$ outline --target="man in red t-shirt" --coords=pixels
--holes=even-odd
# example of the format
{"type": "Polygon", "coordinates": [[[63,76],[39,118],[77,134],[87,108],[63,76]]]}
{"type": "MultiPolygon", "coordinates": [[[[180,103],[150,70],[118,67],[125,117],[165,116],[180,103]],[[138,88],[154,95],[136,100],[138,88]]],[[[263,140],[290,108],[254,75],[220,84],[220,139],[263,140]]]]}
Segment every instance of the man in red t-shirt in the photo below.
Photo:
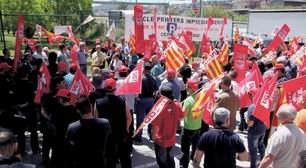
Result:
{"type": "MultiPolygon", "coordinates": [[[[170,154],[176,142],[176,133],[177,125],[178,121],[184,117],[184,114],[180,105],[179,102],[171,101],[169,102],[171,103],[166,104],[166,106],[160,114],[152,123],[152,136],[155,146],[155,151],[157,162],[160,168],[175,168],[174,156],[170,154]]],[[[165,96],[171,100],[173,100],[173,93],[171,88],[167,86],[163,86],[160,90],[161,95],[165,96]]]]}

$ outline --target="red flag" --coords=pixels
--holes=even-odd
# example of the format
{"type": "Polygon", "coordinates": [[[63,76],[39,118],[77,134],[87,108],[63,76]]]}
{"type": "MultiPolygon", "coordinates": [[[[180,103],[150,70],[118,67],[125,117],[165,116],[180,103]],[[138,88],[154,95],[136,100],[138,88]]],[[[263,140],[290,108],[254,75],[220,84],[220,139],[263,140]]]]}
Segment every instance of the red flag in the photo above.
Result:
{"type": "Polygon", "coordinates": [[[38,43],[39,42],[33,39],[29,39],[24,37],[23,39],[25,44],[27,44],[32,50],[33,51],[37,50],[35,48],[35,47],[38,43]]]}
{"type": "Polygon", "coordinates": [[[90,82],[87,77],[83,74],[79,68],[77,68],[77,70],[72,81],[70,88],[70,92],[77,96],[84,95],[88,96],[91,92],[93,92],[95,88],[94,87],[90,82]]]}
{"type": "Polygon", "coordinates": [[[303,102],[306,101],[306,97],[304,97],[304,95],[306,92],[306,76],[301,76],[301,77],[290,80],[282,83],[286,100],[286,101],[288,104],[292,104],[298,111],[303,108],[303,102]]]}
{"type": "Polygon", "coordinates": [[[42,81],[40,76],[38,74],[38,80],[36,93],[34,99],[34,103],[39,104],[41,103],[41,99],[43,92],[42,85],[42,81]]]}
{"type": "Polygon", "coordinates": [[[248,47],[243,45],[237,44],[235,44],[234,47],[234,68],[238,74],[237,79],[238,82],[245,78],[246,71],[248,67],[247,63],[248,53],[248,47]]]}
{"type": "Polygon", "coordinates": [[[24,20],[23,16],[18,16],[17,30],[16,37],[15,50],[15,54],[13,66],[13,72],[16,72],[17,70],[17,65],[20,59],[21,49],[22,42],[24,34],[23,35],[24,27],[24,20]]]}
{"type": "Polygon", "coordinates": [[[39,104],[41,103],[41,98],[43,93],[48,93],[50,90],[50,84],[51,76],[48,69],[47,65],[43,62],[41,66],[39,72],[40,70],[40,75],[38,75],[38,83],[36,93],[34,100],[34,103],[39,104]]]}
{"type": "Polygon", "coordinates": [[[272,41],[267,48],[266,51],[267,52],[274,49],[275,50],[277,50],[278,47],[283,41],[290,31],[290,29],[287,24],[284,24],[283,26],[276,35],[272,41]]]}
{"type": "Polygon", "coordinates": [[[259,88],[260,83],[263,83],[263,78],[261,73],[257,65],[258,64],[254,64],[252,68],[251,73],[239,83],[239,88],[240,106],[241,108],[248,107],[251,103],[251,101],[247,93],[250,89],[255,88],[259,88]]]}
{"type": "Polygon", "coordinates": [[[133,136],[133,137],[137,135],[141,129],[148,125],[156,119],[156,117],[160,115],[169,104],[171,101],[171,100],[163,96],[161,96],[155,104],[147,115],[144,119],[143,123],[138,127],[133,136]]]}
{"type": "Polygon", "coordinates": [[[138,64],[137,65],[129,75],[124,79],[122,83],[116,90],[116,95],[134,94],[140,94],[142,89],[142,80],[143,72],[142,74],[143,68],[143,62],[142,62],[138,64]]]}
{"type": "Polygon", "coordinates": [[[153,44],[151,40],[144,40],[144,49],[145,47],[144,53],[144,57],[149,58],[150,59],[152,55],[152,46],[153,44]]]}
{"type": "Polygon", "coordinates": [[[234,43],[238,43],[240,38],[240,35],[239,28],[237,27],[234,33],[234,38],[233,36],[234,43]]]}
{"type": "Polygon", "coordinates": [[[49,44],[53,45],[54,43],[58,43],[62,42],[65,38],[64,36],[59,35],[55,35],[49,38],[48,39],[49,44]]]}
{"type": "Polygon", "coordinates": [[[210,41],[208,37],[208,35],[207,37],[204,33],[202,39],[201,43],[201,47],[202,57],[206,57],[206,58],[210,55],[211,51],[210,41]]]}
{"type": "Polygon", "coordinates": [[[219,35],[219,40],[222,36],[223,37],[224,26],[227,24],[227,20],[226,16],[224,16],[223,21],[223,23],[221,27],[219,35]]]}
{"type": "Polygon", "coordinates": [[[294,37],[290,46],[289,55],[291,55],[295,53],[297,51],[299,47],[298,38],[296,37],[294,37]]]}
{"type": "Polygon", "coordinates": [[[207,101],[203,108],[203,114],[202,119],[205,123],[209,125],[213,125],[214,123],[212,115],[216,101],[216,99],[214,95],[212,95],[207,101]]]}
{"type": "Polygon", "coordinates": [[[222,47],[217,58],[222,65],[222,66],[226,66],[228,63],[228,56],[229,46],[227,42],[225,42],[222,47]]]}
{"type": "Polygon", "coordinates": [[[141,5],[136,4],[134,7],[134,23],[135,31],[136,48],[136,52],[140,53],[144,53],[144,46],[143,48],[144,40],[144,32],[143,15],[143,6],[141,5]]]}
{"type": "Polygon", "coordinates": [[[208,16],[207,22],[207,26],[205,31],[205,35],[208,36],[208,31],[209,33],[210,28],[214,23],[214,22],[213,18],[209,17],[208,16]]]}
{"type": "MultiPolygon", "coordinates": [[[[191,38],[189,38],[190,36],[186,33],[183,31],[179,39],[179,43],[183,45],[180,46],[182,46],[184,51],[185,51],[185,55],[189,56],[190,58],[192,55],[196,50],[196,49],[193,43],[191,38]]],[[[191,35],[192,37],[192,34],[191,35]]]]}
{"type": "Polygon", "coordinates": [[[272,107],[273,99],[273,94],[276,84],[277,79],[278,77],[278,73],[276,73],[272,78],[271,80],[266,80],[261,88],[259,94],[258,92],[258,96],[256,96],[254,101],[255,105],[254,112],[253,114],[255,117],[263,122],[267,128],[270,128],[270,112],[272,107]]]}
{"type": "Polygon", "coordinates": [[[71,26],[67,26],[68,35],[68,39],[74,43],[74,44],[79,45],[80,41],[76,38],[72,30],[72,27],[71,26]]]}

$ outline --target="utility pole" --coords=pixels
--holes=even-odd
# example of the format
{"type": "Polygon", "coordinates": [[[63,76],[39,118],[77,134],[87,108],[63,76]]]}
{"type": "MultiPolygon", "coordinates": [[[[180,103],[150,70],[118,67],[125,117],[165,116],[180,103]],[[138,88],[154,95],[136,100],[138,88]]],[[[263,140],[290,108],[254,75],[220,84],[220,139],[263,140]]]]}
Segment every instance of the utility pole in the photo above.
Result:
{"type": "MultiPolygon", "coordinates": [[[[80,25],[82,24],[83,20],[83,16],[84,16],[82,7],[80,3],[77,5],[79,5],[80,13],[80,25]]],[[[83,41],[83,31],[82,26],[80,26],[80,37],[83,41]]]]}
{"type": "Polygon", "coordinates": [[[200,16],[202,19],[203,15],[203,0],[200,0],[200,16]]]}
{"type": "Polygon", "coordinates": [[[1,31],[1,35],[2,35],[1,39],[2,39],[4,44],[4,48],[6,48],[6,44],[4,32],[3,23],[2,16],[2,12],[0,9],[0,17],[1,31]]]}

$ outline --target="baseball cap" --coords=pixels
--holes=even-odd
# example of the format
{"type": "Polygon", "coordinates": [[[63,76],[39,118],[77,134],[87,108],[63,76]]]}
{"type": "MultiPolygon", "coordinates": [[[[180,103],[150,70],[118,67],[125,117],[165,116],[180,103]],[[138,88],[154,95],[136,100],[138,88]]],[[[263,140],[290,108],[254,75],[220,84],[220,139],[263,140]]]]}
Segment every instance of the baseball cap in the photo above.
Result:
{"type": "Polygon", "coordinates": [[[114,79],[110,78],[108,80],[107,78],[104,82],[104,89],[108,91],[114,91],[116,88],[116,81],[114,79]]]}
{"type": "Polygon", "coordinates": [[[58,90],[58,91],[56,95],[56,97],[60,97],[69,98],[71,97],[70,92],[68,89],[62,89],[58,90]]]}
{"type": "Polygon", "coordinates": [[[175,77],[176,75],[176,71],[173,69],[168,69],[167,72],[168,77],[175,77]]]}
{"type": "Polygon", "coordinates": [[[198,82],[194,80],[190,79],[188,79],[187,83],[187,87],[191,89],[193,91],[197,91],[198,89],[198,82]]]}
{"type": "Polygon", "coordinates": [[[229,118],[230,112],[228,109],[224,108],[218,108],[214,111],[213,115],[213,119],[214,121],[217,125],[221,125],[229,118]]]}
{"type": "Polygon", "coordinates": [[[121,73],[123,73],[128,72],[128,68],[126,66],[123,66],[119,67],[118,71],[121,73]]]}
{"type": "Polygon", "coordinates": [[[1,71],[3,69],[9,69],[13,67],[7,64],[9,63],[4,62],[2,63],[0,63],[0,67],[1,71]]]}

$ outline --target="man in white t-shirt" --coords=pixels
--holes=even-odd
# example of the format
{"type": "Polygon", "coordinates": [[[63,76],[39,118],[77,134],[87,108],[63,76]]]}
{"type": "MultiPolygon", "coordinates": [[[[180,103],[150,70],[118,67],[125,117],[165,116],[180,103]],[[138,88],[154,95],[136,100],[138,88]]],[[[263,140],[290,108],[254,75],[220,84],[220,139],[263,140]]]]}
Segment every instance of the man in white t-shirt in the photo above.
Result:
{"type": "Polygon", "coordinates": [[[293,122],[296,116],[297,112],[294,106],[285,104],[280,107],[280,108],[276,115],[277,115],[278,119],[281,124],[278,128],[276,132],[273,134],[269,140],[268,145],[266,149],[266,154],[261,163],[259,168],[266,168],[270,166],[270,165],[274,168],[298,168],[298,159],[299,153],[305,149],[306,145],[306,139],[305,135],[301,129],[296,126],[293,122]]]}
{"type": "Polygon", "coordinates": [[[47,66],[48,64],[48,58],[45,52],[42,51],[42,49],[41,44],[40,46],[39,44],[35,46],[36,51],[33,53],[32,57],[36,59],[41,59],[47,66]]]}

